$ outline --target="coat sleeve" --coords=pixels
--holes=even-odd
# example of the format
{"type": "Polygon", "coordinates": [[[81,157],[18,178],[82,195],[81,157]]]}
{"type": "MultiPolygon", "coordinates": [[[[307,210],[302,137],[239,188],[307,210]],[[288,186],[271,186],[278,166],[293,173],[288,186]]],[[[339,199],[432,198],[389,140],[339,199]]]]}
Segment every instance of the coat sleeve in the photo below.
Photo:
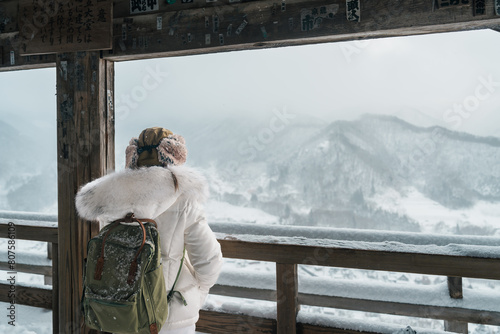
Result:
{"type": "Polygon", "coordinates": [[[187,222],[185,232],[185,247],[191,263],[195,272],[195,277],[199,284],[202,291],[206,293],[217,281],[223,262],[221,248],[214,234],[207,223],[205,216],[204,211],[195,204],[187,206],[187,222]]]}

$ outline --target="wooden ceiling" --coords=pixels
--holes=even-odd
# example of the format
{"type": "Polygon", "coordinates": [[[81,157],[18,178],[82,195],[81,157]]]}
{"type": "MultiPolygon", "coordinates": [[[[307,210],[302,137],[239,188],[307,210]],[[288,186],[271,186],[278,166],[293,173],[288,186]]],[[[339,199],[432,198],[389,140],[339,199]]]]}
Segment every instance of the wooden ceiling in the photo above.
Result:
{"type": "MultiPolygon", "coordinates": [[[[103,58],[117,61],[124,60],[277,47],[340,41],[458,31],[489,28],[500,31],[500,0],[311,0],[155,0],[130,0],[109,2],[110,14],[109,31],[100,31],[92,36],[93,40],[109,35],[109,46],[101,49],[103,58]]],[[[22,42],[46,38],[47,27],[57,20],[68,0],[37,0],[40,11],[49,18],[30,30],[23,26],[24,7],[17,1],[0,1],[0,70],[7,70],[46,67],[55,65],[55,48],[53,53],[32,51],[30,56],[23,55],[22,42]]],[[[86,3],[95,9],[103,0],[71,0],[86,3]]],[[[75,20],[75,16],[69,16],[68,21],[75,20]]],[[[20,0],[33,3],[33,0],[20,0]]]]}

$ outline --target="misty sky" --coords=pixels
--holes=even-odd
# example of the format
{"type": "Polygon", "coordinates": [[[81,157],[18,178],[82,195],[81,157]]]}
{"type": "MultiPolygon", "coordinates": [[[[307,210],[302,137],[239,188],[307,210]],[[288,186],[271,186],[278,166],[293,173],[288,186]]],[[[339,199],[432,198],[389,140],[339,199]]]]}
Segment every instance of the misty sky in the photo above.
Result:
{"type": "MultiPolygon", "coordinates": [[[[424,125],[435,124],[480,135],[500,135],[500,33],[488,30],[478,31],[383,39],[359,42],[347,42],[251,51],[245,51],[120,63],[116,63],[116,96],[117,140],[137,136],[144,127],[158,125],[172,128],[176,121],[204,117],[248,115],[269,116],[273,109],[288,110],[294,113],[306,114],[329,121],[340,119],[353,119],[364,113],[380,113],[393,114],[424,125]]],[[[24,132],[38,131],[55,143],[56,126],[55,121],[55,69],[0,72],[0,120],[9,123],[24,132]]]]}

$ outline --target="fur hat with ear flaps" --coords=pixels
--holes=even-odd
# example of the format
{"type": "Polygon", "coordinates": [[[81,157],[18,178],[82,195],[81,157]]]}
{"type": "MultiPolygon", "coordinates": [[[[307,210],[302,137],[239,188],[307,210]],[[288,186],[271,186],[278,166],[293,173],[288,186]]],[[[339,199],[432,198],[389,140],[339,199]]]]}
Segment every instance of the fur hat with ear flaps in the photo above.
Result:
{"type": "Polygon", "coordinates": [[[183,137],[179,135],[175,135],[169,130],[159,127],[148,128],[142,131],[138,138],[132,138],[126,150],[126,168],[133,169],[143,167],[174,165],[181,165],[185,163],[187,156],[187,149],[185,145],[185,141],[183,137]]]}

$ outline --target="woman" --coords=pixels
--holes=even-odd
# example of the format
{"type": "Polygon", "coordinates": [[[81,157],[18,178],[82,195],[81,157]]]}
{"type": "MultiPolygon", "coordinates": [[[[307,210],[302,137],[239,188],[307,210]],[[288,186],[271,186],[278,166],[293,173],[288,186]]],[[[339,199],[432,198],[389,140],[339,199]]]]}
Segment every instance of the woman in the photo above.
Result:
{"type": "Polygon", "coordinates": [[[187,153],[183,137],[163,128],[156,127],[145,129],[138,138],[133,138],[126,150],[126,169],[100,178],[82,187],[76,197],[76,206],[79,214],[83,219],[99,221],[102,225],[121,218],[131,211],[139,218],[151,218],[157,222],[161,243],[163,266],[167,290],[170,290],[177,276],[185,248],[186,254],[175,289],[185,298],[186,306],[176,293],[169,306],[169,315],[159,334],[195,333],[195,325],[199,316],[199,310],[203,304],[210,288],[214,285],[218,277],[222,263],[220,246],[206,221],[202,205],[208,195],[208,187],[203,177],[194,169],[183,166],[187,153]]]}

